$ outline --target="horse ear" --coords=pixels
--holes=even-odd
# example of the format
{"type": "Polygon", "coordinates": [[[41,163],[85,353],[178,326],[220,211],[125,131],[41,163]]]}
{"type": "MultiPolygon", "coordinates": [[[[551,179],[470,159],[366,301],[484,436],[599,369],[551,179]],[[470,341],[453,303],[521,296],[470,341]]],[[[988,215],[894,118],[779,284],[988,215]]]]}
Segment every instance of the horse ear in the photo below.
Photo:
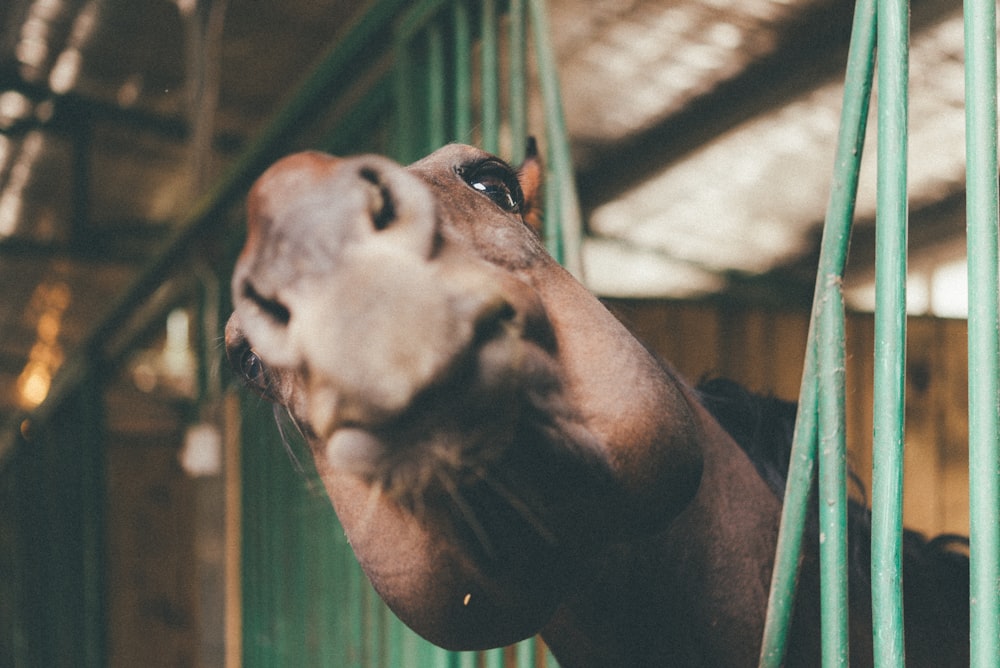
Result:
{"type": "Polygon", "coordinates": [[[534,137],[528,137],[526,143],[525,158],[518,170],[518,180],[522,190],[524,201],[522,212],[522,217],[525,223],[540,236],[542,235],[543,215],[543,165],[538,153],[537,143],[534,137]]]}

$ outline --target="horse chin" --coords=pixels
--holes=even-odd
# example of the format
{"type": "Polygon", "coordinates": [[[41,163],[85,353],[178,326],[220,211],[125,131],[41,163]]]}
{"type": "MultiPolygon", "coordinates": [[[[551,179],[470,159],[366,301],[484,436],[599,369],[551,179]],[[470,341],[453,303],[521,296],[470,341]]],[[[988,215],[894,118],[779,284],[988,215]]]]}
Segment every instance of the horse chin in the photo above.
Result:
{"type": "Polygon", "coordinates": [[[369,480],[375,477],[381,462],[387,454],[388,448],[384,442],[369,432],[359,428],[342,428],[334,432],[328,439],[325,445],[324,452],[327,464],[332,467],[369,480]]]}

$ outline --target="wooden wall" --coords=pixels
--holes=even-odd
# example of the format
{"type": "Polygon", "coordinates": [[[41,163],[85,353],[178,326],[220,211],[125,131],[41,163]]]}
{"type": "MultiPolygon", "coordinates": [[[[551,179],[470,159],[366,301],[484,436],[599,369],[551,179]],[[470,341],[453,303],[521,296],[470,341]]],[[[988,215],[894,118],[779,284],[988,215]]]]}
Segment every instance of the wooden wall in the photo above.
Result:
{"type": "Polygon", "coordinates": [[[196,482],[184,473],[177,459],[183,439],[183,422],[176,407],[143,394],[123,383],[114,385],[105,396],[107,420],[105,455],[106,474],[107,616],[107,665],[113,668],[130,666],[179,667],[200,665],[199,652],[198,569],[196,535],[196,482]]]}
{"type": "MultiPolygon", "coordinates": [[[[921,317],[909,319],[906,400],[906,440],[904,494],[904,520],[908,527],[933,535],[943,532],[968,534],[967,389],[967,338],[965,321],[921,317]]],[[[613,300],[606,303],[644,342],[694,383],[704,376],[724,376],[741,382],[751,390],[793,400],[798,396],[808,325],[808,312],[730,308],[717,305],[650,301],[613,300]]],[[[848,314],[847,327],[847,428],[850,465],[870,491],[872,425],[873,319],[870,314],[848,314]]]]}

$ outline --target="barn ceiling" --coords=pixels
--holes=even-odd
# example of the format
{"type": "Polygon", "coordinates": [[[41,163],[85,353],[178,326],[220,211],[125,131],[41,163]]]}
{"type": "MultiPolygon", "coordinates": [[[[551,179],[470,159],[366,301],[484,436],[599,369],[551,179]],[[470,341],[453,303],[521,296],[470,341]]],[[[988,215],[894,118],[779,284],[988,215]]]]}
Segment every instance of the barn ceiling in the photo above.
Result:
{"type": "MultiPolygon", "coordinates": [[[[342,28],[368,4],[338,0],[3,0],[0,10],[0,409],[8,414],[24,406],[23,385],[32,363],[57,369],[162,244],[192,201],[251,142],[342,28]]],[[[583,254],[587,282],[598,294],[682,297],[715,293],[786,303],[812,293],[811,272],[829,183],[853,3],[838,0],[549,0],[549,13],[587,233],[583,254]]],[[[941,248],[961,259],[964,166],[961,3],[956,0],[924,0],[912,4],[911,205],[916,266],[934,267],[941,248]]],[[[873,160],[865,163],[852,269],[862,284],[871,264],[868,251],[874,214],[873,160]]]]}

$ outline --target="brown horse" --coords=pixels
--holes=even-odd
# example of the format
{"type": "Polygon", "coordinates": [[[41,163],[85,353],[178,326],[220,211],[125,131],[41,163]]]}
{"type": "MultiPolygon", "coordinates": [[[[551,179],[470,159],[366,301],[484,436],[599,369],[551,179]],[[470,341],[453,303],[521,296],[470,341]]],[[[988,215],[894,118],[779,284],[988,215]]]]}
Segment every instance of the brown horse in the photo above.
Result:
{"type": "MultiPolygon", "coordinates": [[[[716,414],[749,409],[763,429],[741,427],[778,442],[768,448],[787,451],[787,407],[706,388],[704,397],[648,352],[592,295],[545,252],[537,232],[540,165],[532,155],[519,170],[475,148],[451,144],[407,168],[375,155],[342,159],[315,153],[296,154],[275,164],[257,181],[248,198],[248,237],[233,274],[234,313],[226,329],[230,361],[252,388],[287,409],[310,444],[315,463],[359,561],[379,594],[407,625],[442,648],[471,649],[502,646],[540,632],[563,666],[752,666],[758,656],[782,497],[742,448],[704,405],[714,399],[716,414]]],[[[965,607],[935,606],[951,585],[933,566],[907,571],[909,614],[922,628],[909,633],[912,657],[933,666],[967,663],[965,607]]],[[[819,640],[814,546],[804,561],[788,656],[789,665],[817,665],[819,640]]],[[[858,595],[851,652],[858,666],[871,662],[869,603],[858,595]]]]}

